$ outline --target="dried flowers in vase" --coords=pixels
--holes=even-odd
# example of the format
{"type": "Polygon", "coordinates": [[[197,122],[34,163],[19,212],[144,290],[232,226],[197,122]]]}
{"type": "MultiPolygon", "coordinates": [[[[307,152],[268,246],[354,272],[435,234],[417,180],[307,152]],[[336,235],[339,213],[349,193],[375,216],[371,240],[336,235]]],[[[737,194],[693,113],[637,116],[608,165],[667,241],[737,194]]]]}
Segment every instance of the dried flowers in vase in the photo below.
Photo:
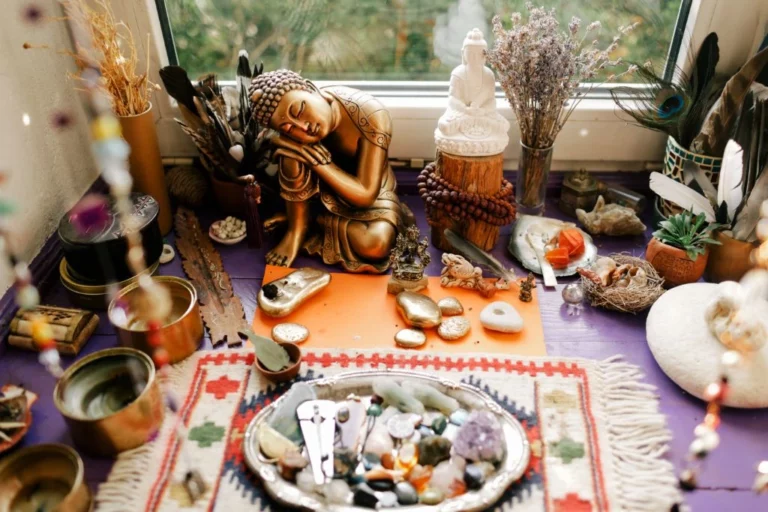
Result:
{"type": "MultiPolygon", "coordinates": [[[[493,49],[489,51],[488,60],[497,71],[500,83],[515,114],[521,134],[521,151],[516,190],[518,204],[522,211],[539,214],[543,212],[544,196],[555,138],[581,99],[594,87],[602,84],[591,81],[604,69],[622,64],[620,58],[612,59],[610,55],[618,49],[620,38],[635,28],[636,23],[621,28],[606,49],[599,49],[596,37],[601,27],[599,22],[590,23],[582,35],[581,20],[573,17],[566,30],[561,30],[553,9],[535,7],[530,2],[526,5],[529,12],[528,20],[524,22],[520,13],[514,13],[511,17],[512,26],[507,31],[497,15],[493,20],[495,43],[493,49]]],[[[632,65],[620,74],[611,75],[606,82],[633,71],[637,68],[632,65]]]]}

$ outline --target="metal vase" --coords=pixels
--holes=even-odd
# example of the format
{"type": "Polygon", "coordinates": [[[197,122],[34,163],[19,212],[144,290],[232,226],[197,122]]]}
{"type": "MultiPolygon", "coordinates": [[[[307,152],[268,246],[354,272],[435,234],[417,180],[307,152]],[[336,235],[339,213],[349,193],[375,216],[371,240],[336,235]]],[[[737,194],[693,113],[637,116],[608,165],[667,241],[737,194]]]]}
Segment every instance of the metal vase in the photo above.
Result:
{"type": "Polygon", "coordinates": [[[152,196],[159,204],[158,223],[163,236],[169,233],[172,227],[171,205],[161,158],[154,119],[152,113],[152,104],[144,113],[132,116],[118,116],[122,130],[122,135],[130,147],[129,163],[130,167],[130,172],[134,182],[134,189],[152,196]]]}
{"type": "Polygon", "coordinates": [[[544,212],[547,184],[552,158],[553,146],[541,149],[528,147],[521,141],[521,150],[518,167],[516,185],[516,195],[517,209],[518,213],[541,216],[544,212]]]}

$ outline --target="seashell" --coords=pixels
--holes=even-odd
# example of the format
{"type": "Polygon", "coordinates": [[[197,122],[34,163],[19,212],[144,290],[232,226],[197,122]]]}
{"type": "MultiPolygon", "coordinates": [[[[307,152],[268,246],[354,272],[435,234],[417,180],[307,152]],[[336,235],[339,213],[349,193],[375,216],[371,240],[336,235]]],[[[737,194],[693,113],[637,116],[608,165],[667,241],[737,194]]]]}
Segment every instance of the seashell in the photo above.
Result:
{"type": "Polygon", "coordinates": [[[648,281],[647,273],[642,268],[638,267],[634,267],[629,271],[630,279],[630,286],[643,287],[647,285],[648,281]]]}
{"type": "Polygon", "coordinates": [[[638,217],[633,209],[615,204],[606,204],[604,198],[600,195],[593,210],[589,213],[582,209],[576,209],[576,214],[578,219],[585,227],[590,234],[596,235],[603,234],[611,236],[634,235],[639,235],[645,233],[646,227],[638,217]]]}
{"type": "Polygon", "coordinates": [[[612,258],[606,257],[599,257],[595,264],[594,271],[599,278],[603,286],[609,286],[612,282],[612,273],[617,267],[616,263],[612,258]]]}

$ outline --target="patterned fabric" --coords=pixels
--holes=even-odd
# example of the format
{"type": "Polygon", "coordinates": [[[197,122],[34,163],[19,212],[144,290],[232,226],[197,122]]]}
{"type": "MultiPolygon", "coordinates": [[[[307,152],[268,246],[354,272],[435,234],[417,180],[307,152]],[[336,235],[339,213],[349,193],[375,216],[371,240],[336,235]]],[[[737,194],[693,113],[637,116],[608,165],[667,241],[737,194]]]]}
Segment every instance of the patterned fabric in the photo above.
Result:
{"type": "MultiPolygon", "coordinates": [[[[671,465],[660,458],[669,440],[653,391],[639,381],[641,375],[636,367],[614,360],[599,362],[575,359],[533,358],[508,358],[496,355],[417,355],[402,351],[345,351],[322,350],[306,352],[299,380],[308,380],[360,369],[406,369],[461,381],[485,391],[523,424],[532,446],[531,462],[525,476],[506,491],[495,510],[573,512],[620,510],[667,510],[680,499],[671,465]]],[[[199,352],[172,370],[171,380],[183,398],[179,410],[184,436],[167,420],[155,441],[120,457],[107,482],[100,487],[97,499],[98,510],[143,511],[199,510],[230,512],[238,510],[286,510],[273,504],[256,478],[245,465],[242,447],[245,429],[254,415],[288,390],[290,383],[272,384],[262,380],[253,367],[254,355],[246,351],[199,352]],[[190,465],[198,469],[209,487],[202,499],[191,505],[180,483],[190,465]]]]}
{"type": "MultiPolygon", "coordinates": [[[[683,168],[687,161],[691,161],[699,165],[715,187],[717,187],[722,160],[722,158],[703,155],[691,152],[680,146],[673,137],[668,137],[664,162],[663,174],[681,183],[684,183],[683,168]]],[[[680,208],[668,201],[660,199],[661,211],[666,217],[680,212],[680,208]]]]}

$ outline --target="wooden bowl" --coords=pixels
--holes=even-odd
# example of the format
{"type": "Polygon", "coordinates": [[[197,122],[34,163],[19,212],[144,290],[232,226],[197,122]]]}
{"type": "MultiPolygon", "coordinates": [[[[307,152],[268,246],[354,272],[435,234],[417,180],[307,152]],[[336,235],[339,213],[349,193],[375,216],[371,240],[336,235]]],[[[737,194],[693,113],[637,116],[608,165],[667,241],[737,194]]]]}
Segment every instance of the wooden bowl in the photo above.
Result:
{"type": "Polygon", "coordinates": [[[284,369],[276,372],[269,370],[265,367],[262,364],[257,357],[254,364],[259,372],[268,379],[273,382],[285,382],[293,379],[298,375],[301,364],[301,351],[298,345],[291,343],[282,343],[278,342],[288,353],[291,361],[290,365],[284,369]]]}
{"type": "Polygon", "coordinates": [[[239,237],[231,239],[225,239],[218,237],[215,233],[215,227],[221,224],[224,221],[216,221],[210,226],[209,231],[209,237],[218,243],[225,245],[234,245],[239,243],[243,241],[247,236],[247,232],[239,237]]]}

